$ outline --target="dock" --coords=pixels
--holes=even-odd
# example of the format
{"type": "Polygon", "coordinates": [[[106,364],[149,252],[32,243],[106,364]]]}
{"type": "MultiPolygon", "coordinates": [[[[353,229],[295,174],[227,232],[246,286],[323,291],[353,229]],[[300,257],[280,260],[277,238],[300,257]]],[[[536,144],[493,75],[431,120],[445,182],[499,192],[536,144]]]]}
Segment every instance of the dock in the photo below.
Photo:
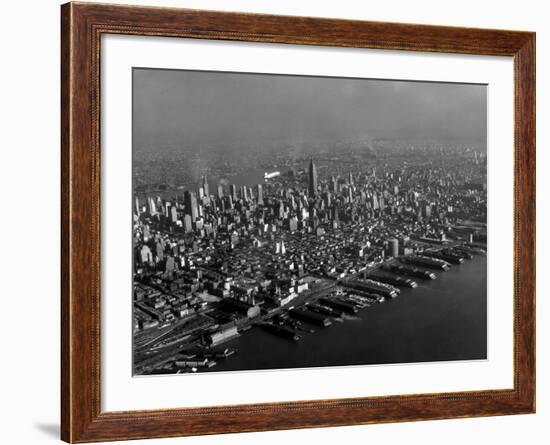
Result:
{"type": "Polygon", "coordinates": [[[347,302],[337,299],[331,299],[324,297],[322,297],[318,300],[325,305],[342,311],[349,314],[353,314],[358,312],[357,306],[351,303],[347,302]]]}
{"type": "Polygon", "coordinates": [[[332,323],[330,319],[318,313],[306,309],[297,308],[289,310],[289,315],[293,318],[308,322],[314,324],[321,326],[327,327],[331,325],[332,323]]]}

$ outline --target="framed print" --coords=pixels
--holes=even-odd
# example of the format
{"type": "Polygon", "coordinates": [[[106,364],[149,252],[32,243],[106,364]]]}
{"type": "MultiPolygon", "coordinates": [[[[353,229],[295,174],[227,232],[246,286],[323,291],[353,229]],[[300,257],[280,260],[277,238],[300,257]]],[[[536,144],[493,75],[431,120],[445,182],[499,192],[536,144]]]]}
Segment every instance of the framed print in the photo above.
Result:
{"type": "Polygon", "coordinates": [[[69,3],[62,6],[62,246],[62,440],[84,442],[527,413],[535,411],[535,37],[534,33],[146,7],[69,3]]]}

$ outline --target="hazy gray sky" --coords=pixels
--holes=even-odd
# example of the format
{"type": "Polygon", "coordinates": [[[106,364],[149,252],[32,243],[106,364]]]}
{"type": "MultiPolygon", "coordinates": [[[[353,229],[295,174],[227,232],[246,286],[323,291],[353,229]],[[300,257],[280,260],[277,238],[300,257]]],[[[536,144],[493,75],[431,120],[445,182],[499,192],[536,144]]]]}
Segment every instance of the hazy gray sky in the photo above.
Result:
{"type": "Polygon", "coordinates": [[[318,140],[340,138],[351,139],[367,135],[378,138],[454,139],[485,145],[486,86],[479,85],[295,76],[146,69],[134,69],[134,132],[136,149],[140,150],[148,147],[199,142],[234,142],[265,139],[276,140],[318,140]]]}

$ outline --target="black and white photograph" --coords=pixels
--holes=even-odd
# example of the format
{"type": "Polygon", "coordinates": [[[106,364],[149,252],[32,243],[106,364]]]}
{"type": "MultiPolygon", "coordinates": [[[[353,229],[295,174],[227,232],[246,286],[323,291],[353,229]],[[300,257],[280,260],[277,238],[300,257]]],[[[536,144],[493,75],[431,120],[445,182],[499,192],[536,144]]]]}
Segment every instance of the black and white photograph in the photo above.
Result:
{"type": "Polygon", "coordinates": [[[63,7],[64,37],[62,220],[62,332],[63,436],[70,441],[134,439],[495,416],[536,412],[535,293],[536,282],[535,213],[535,34],[530,31],[404,23],[313,17],[115,5],[83,7],[79,3],[63,7]]]}
{"type": "Polygon", "coordinates": [[[550,30],[546,2],[444,2],[433,0],[379,2],[296,0],[32,0],[4,3],[1,33],[6,66],[0,73],[2,93],[2,297],[2,444],[41,445],[135,441],[149,445],[472,445],[488,441],[500,445],[547,445],[550,415],[550,323],[544,322],[550,311],[550,230],[544,229],[550,217],[550,149],[550,88],[544,80],[550,72],[550,30]]]}
{"type": "Polygon", "coordinates": [[[142,68],[132,69],[132,182],[133,296],[133,368],[133,376],[458,361],[487,359],[487,85],[420,81],[142,68]]]}

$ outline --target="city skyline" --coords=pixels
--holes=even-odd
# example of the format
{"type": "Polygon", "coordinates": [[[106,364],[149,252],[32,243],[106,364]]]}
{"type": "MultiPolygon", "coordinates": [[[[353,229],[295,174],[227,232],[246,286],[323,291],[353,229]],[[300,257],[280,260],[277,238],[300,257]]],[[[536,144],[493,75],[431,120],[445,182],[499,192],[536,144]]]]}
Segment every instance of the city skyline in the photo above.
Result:
{"type": "MultiPolygon", "coordinates": [[[[163,374],[485,359],[487,355],[486,284],[487,195],[485,147],[464,142],[398,141],[394,139],[362,140],[353,107],[329,124],[340,129],[331,136],[336,140],[319,142],[309,132],[325,135],[323,118],[313,111],[301,120],[307,140],[297,148],[268,140],[251,143],[249,127],[266,118],[255,112],[253,97],[243,97],[248,114],[237,113],[227,123],[191,120],[203,133],[214,127],[236,126],[222,152],[199,143],[186,146],[167,157],[158,140],[147,159],[133,158],[133,238],[133,369],[134,375],[163,374]],[[242,142],[231,140],[242,129],[242,142]],[[341,123],[345,116],[352,124],[341,123]]],[[[205,117],[231,106],[225,100],[236,91],[233,72],[216,74],[228,79],[223,88],[207,76],[199,82],[182,76],[178,88],[192,91],[202,105],[195,109],[196,102],[181,103],[188,116],[197,114],[205,117]]],[[[280,76],[264,75],[263,81],[244,73],[240,79],[254,92],[259,85],[272,85],[268,97],[273,104],[286,103],[288,117],[273,125],[292,129],[291,118],[307,112],[293,100],[286,94],[305,86],[301,77],[288,75],[281,92],[280,76]]],[[[149,118],[148,125],[177,139],[181,132],[161,124],[167,113],[154,113],[139,101],[134,101],[134,130],[149,118]]],[[[332,89],[331,94],[350,87],[349,79],[321,79],[327,82],[306,83],[310,95],[332,89]]],[[[171,104],[173,86],[160,73],[155,100],[171,104]]],[[[429,106],[427,136],[440,124],[436,115],[441,106],[429,106]]],[[[485,124],[485,109],[462,120],[485,124]]],[[[134,95],[142,88],[141,70],[134,70],[134,95]]],[[[418,83],[414,96],[426,98],[426,85],[418,83]]],[[[486,92],[479,85],[467,93],[480,99],[486,92]]],[[[361,108],[375,110],[380,103],[368,103],[360,96],[361,108]]],[[[377,81],[383,94],[388,93],[386,81],[377,81]]],[[[449,99],[445,88],[438,97],[443,101],[449,99]]],[[[336,103],[331,112],[343,112],[336,103]]]]}

